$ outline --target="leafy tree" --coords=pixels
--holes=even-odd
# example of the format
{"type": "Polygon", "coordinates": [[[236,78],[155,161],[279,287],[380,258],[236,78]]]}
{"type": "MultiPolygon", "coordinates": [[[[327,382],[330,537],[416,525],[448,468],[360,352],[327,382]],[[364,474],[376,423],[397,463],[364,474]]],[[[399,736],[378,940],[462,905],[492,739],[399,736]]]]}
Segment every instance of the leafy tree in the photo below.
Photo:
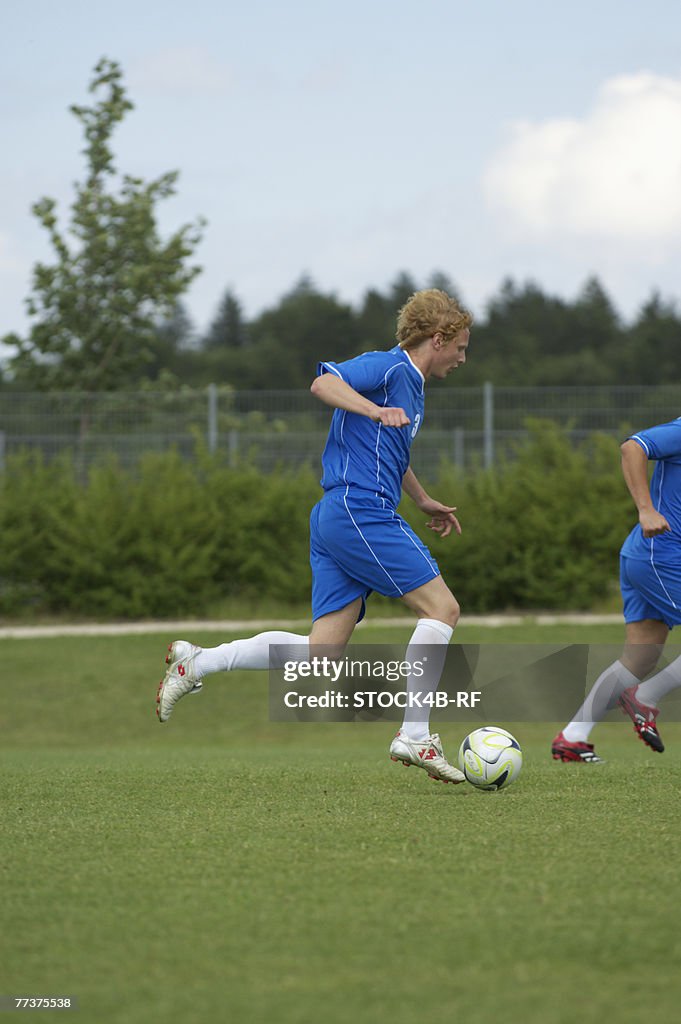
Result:
{"type": "Polygon", "coordinates": [[[31,209],[49,235],[56,256],[53,265],[37,263],[33,273],[33,291],[27,302],[28,315],[34,320],[27,338],[7,335],[2,341],[17,351],[10,364],[16,377],[30,387],[93,390],[106,390],[136,384],[153,349],[159,316],[172,314],[178,299],[201,268],[187,265],[201,237],[203,221],[181,227],[165,241],[159,237],[155,213],[156,203],[174,194],[177,172],[169,172],[149,182],[124,174],[118,193],[108,189],[116,173],[111,145],[112,132],[133,107],[122,84],[122,72],[118,64],[103,57],[97,64],[88,90],[97,97],[92,106],[73,106],[69,109],[83,126],[87,167],[85,181],[77,185],[68,232],[58,226],[55,199],[41,198],[31,209]]]}

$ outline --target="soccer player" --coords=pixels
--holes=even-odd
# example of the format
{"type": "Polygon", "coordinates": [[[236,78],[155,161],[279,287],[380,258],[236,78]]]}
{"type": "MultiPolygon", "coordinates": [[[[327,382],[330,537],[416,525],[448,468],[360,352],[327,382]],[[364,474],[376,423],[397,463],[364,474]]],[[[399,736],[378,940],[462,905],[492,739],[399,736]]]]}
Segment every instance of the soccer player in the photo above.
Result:
{"type": "Polygon", "coordinates": [[[569,762],[597,763],[602,761],[588,741],[592,729],[616,704],[631,718],[638,736],[654,751],[663,752],[664,746],[656,725],[659,700],[681,684],[681,657],[675,660],[656,675],[642,682],[657,664],[670,630],[681,622],[681,422],[680,418],[632,435],[621,444],[623,477],[639,514],[639,521],[624,542],[620,555],[620,582],[626,631],[625,645],[621,657],[602,673],[574,718],[552,742],[553,759],[569,762]],[[647,469],[649,459],[657,463],[649,486],[647,469]]]}
{"type": "MultiPolygon", "coordinates": [[[[345,362],[320,361],[311,393],[335,410],[323,456],[322,497],[310,516],[310,559],[312,571],[312,627],[309,637],[275,630],[206,650],[180,639],[169,645],[168,668],[156,694],[159,721],[166,722],[179,698],[199,690],[206,674],[233,669],[268,669],[270,645],[286,645],[304,653],[321,646],[321,653],[341,655],[365,609],[365,602],[372,591],[402,600],[418,617],[404,660],[412,663],[426,644],[430,650],[424,675],[407,677],[407,692],[436,693],[448,645],[461,612],[458,603],[442,577],[434,557],[396,510],[404,491],[429,519],[427,526],[442,538],[461,530],[454,508],[430,497],[409,466],[411,446],[424,420],[424,387],[429,378],[442,379],[465,363],[472,316],[442,290],[430,289],[416,292],[398,313],[396,346],[389,350],[368,352],[345,362]]],[[[428,712],[409,712],[390,748],[391,759],[423,768],[433,778],[452,783],[464,782],[464,775],[447,761],[438,735],[430,733],[428,712]]]]}

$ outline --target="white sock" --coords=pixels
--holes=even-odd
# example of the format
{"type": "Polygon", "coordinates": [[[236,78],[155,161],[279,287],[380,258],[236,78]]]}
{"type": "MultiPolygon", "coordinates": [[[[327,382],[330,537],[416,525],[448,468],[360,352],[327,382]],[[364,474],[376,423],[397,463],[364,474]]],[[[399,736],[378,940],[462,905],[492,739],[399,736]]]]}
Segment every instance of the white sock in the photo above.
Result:
{"type": "Polygon", "coordinates": [[[664,696],[674,689],[681,686],[681,656],[650,678],[640,684],[636,692],[636,698],[646,706],[657,707],[664,696]]]}
{"type": "Polygon", "coordinates": [[[594,725],[602,720],[608,710],[616,706],[617,701],[622,692],[629,687],[637,684],[641,681],[634,675],[618,660],[603,671],[594,684],[586,699],[571,721],[563,730],[563,735],[568,742],[587,742],[594,725]]]}
{"type": "Polygon", "coordinates": [[[270,645],[286,645],[293,648],[290,658],[287,654],[286,660],[303,659],[309,657],[309,637],[282,631],[268,631],[247,639],[240,639],[211,648],[205,648],[196,657],[195,665],[197,673],[202,676],[217,672],[238,669],[270,669],[270,645]]]}
{"type": "MultiPolygon", "coordinates": [[[[453,628],[438,620],[422,618],[418,620],[406,651],[405,660],[411,664],[423,660],[425,653],[428,657],[423,666],[424,671],[421,676],[411,672],[407,678],[407,694],[419,693],[423,696],[436,693],[444,666],[449,642],[453,633],[453,628]]],[[[401,729],[412,740],[425,740],[430,734],[429,726],[430,706],[424,703],[421,708],[407,708],[401,729]]]]}

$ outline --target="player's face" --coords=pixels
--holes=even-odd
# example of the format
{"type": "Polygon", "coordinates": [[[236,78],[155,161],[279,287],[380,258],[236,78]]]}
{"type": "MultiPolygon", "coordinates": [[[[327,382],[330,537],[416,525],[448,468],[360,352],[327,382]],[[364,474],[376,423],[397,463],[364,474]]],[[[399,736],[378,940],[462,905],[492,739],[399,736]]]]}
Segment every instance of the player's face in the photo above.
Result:
{"type": "MultiPolygon", "coordinates": [[[[431,366],[431,375],[439,379],[443,379],[465,362],[470,332],[466,327],[447,343],[440,341],[440,345],[435,350],[433,362],[431,366]]],[[[435,338],[442,337],[436,334],[435,338]]]]}

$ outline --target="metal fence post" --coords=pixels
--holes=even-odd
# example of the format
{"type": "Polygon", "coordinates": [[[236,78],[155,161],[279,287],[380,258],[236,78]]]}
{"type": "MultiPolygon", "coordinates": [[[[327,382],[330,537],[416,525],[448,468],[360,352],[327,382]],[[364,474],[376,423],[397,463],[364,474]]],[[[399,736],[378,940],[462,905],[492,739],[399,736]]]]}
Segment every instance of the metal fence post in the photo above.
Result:
{"type": "Polygon", "coordinates": [[[237,430],[231,429],[228,436],[228,463],[231,469],[232,468],[236,467],[238,457],[239,439],[239,435],[237,430]]]}
{"type": "Polygon", "coordinates": [[[217,421],[218,413],[218,404],[217,385],[211,382],[208,386],[208,432],[207,439],[209,452],[212,454],[216,451],[218,439],[218,425],[217,421]]]}
{"type": "Polygon", "coordinates": [[[464,436],[464,427],[456,427],[453,432],[454,454],[454,464],[458,469],[463,470],[465,461],[464,436]]]}
{"type": "Polygon", "coordinates": [[[494,395],[493,384],[490,382],[485,382],[483,386],[483,419],[484,441],[484,462],[485,468],[490,469],[494,463],[494,395]]]}

